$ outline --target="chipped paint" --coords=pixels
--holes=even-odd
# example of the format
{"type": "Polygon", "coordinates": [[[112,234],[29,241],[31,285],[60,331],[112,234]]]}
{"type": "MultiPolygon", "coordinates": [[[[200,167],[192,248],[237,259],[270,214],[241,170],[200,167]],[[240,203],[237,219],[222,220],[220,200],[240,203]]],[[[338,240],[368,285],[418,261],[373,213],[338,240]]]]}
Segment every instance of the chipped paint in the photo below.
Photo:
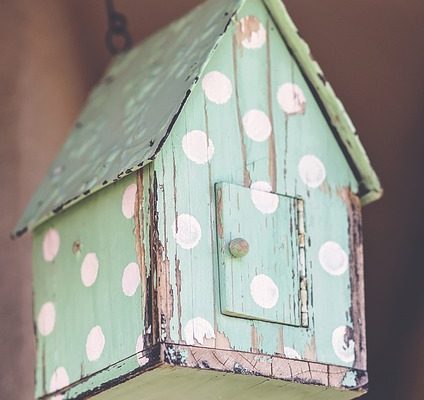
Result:
{"type": "Polygon", "coordinates": [[[250,350],[255,353],[258,353],[260,349],[260,340],[256,326],[252,322],[251,329],[251,345],[250,350]]]}
{"type": "Polygon", "coordinates": [[[266,31],[258,18],[254,16],[244,16],[237,24],[237,28],[235,36],[238,46],[242,45],[247,49],[256,49],[262,47],[266,40],[266,31]]]}
{"type": "MultiPolygon", "coordinates": [[[[272,191],[276,192],[277,178],[277,171],[276,162],[277,158],[276,153],[276,146],[274,126],[271,126],[271,132],[269,140],[268,149],[268,157],[269,161],[268,172],[270,180],[272,191]]],[[[266,47],[266,64],[267,68],[266,73],[267,106],[270,120],[272,125],[274,120],[273,113],[273,96],[272,87],[271,70],[272,66],[271,61],[271,49],[270,42],[268,39],[266,47]]],[[[266,28],[267,36],[269,36],[270,27],[270,23],[267,18],[266,28]]]]}
{"type": "Polygon", "coordinates": [[[217,215],[217,229],[218,237],[221,239],[225,238],[224,237],[223,225],[222,218],[223,205],[222,200],[223,202],[222,195],[222,189],[218,188],[216,192],[217,215]]]}
{"type": "Polygon", "coordinates": [[[338,358],[342,361],[348,363],[352,363],[355,358],[354,349],[355,351],[355,345],[353,335],[353,328],[349,326],[341,326],[336,328],[333,332],[332,337],[332,343],[334,351],[338,358]]]}
{"type": "MultiPolygon", "coordinates": [[[[216,0],[206,2],[203,7],[198,7],[177,24],[172,25],[155,36],[155,47],[150,39],[126,54],[116,58],[100,84],[96,87],[61,154],[51,167],[50,171],[14,231],[15,236],[21,235],[70,205],[137,170],[154,159],[168,137],[190,94],[198,82],[200,73],[213,56],[218,46],[225,37],[233,17],[245,2],[241,0],[216,0]],[[157,48],[161,48],[164,42],[173,39],[172,51],[166,53],[168,59],[174,61],[159,60],[157,48]],[[124,93],[127,99],[121,108],[117,108],[116,96],[110,96],[111,90],[124,93]],[[186,35],[198,38],[196,45],[186,52],[186,35]],[[67,183],[58,191],[56,184],[58,178],[67,183]],[[146,77],[158,77],[157,85],[146,81],[146,77]],[[171,79],[175,91],[174,95],[169,95],[168,88],[171,79]],[[132,71],[131,66],[136,62],[144,66],[132,71]],[[89,132],[91,140],[81,142],[81,138],[88,137],[82,132],[89,132]],[[163,102],[166,106],[157,107],[156,103],[163,102]],[[106,135],[115,141],[101,139],[106,135]],[[116,129],[116,120],[123,129],[116,129]],[[143,131],[143,138],[136,140],[143,131]],[[126,154],[122,160],[118,154],[126,154]],[[176,26],[180,30],[179,34],[175,32],[176,26]],[[115,76],[112,81],[105,78],[115,76]],[[139,75],[139,70],[147,73],[139,75]],[[117,78],[125,75],[125,80],[117,78]],[[212,20],[216,24],[207,24],[212,20]],[[84,165],[79,161],[84,158],[84,165]],[[205,32],[205,26],[210,28],[205,32]]],[[[365,203],[375,200],[381,196],[382,190],[349,117],[327,81],[323,81],[323,72],[310,54],[309,48],[299,36],[296,28],[282,3],[274,0],[264,0],[280,32],[316,91],[317,97],[324,107],[346,152],[364,190],[361,195],[365,203]]],[[[245,16],[239,24],[235,40],[235,50],[242,44],[248,50],[260,50],[269,33],[255,16],[245,16]]]]}
{"type": "MultiPolygon", "coordinates": [[[[172,135],[150,139],[145,145],[161,154],[153,163],[137,163],[141,170],[99,193],[93,193],[79,204],[37,228],[35,234],[36,290],[35,309],[39,311],[44,303],[54,300],[58,318],[49,335],[37,334],[37,397],[46,396],[58,356],[66,368],[72,393],[93,393],[163,362],[176,366],[263,377],[297,383],[352,390],[352,398],[362,393],[366,378],[362,256],[360,231],[359,184],[323,115],[320,105],[270,16],[260,2],[246,0],[204,69],[194,78],[203,83],[208,73],[219,71],[226,78],[223,89],[200,84],[186,92],[184,102],[173,116],[172,135]],[[266,44],[250,47],[237,43],[237,20],[254,15],[266,28],[266,44]],[[297,84],[306,102],[295,100],[299,113],[284,112],[278,101],[278,90],[285,83],[297,84]],[[56,229],[61,238],[58,249],[43,256],[43,240],[49,229],[56,229]],[[92,327],[99,327],[91,356],[79,361],[77,348],[84,345],[92,327]],[[231,257],[228,245],[238,237],[249,243],[249,252],[242,257],[231,257]],[[81,283],[82,266],[88,254],[96,254],[98,265],[81,283]],[[324,168],[298,168],[304,155],[318,158],[324,168]],[[80,311],[76,316],[72,304],[66,300],[67,287],[57,290],[56,282],[66,282],[76,295],[73,303],[80,311]],[[63,315],[83,332],[75,329],[75,338],[63,329],[63,315]],[[51,339],[58,340],[56,335],[66,338],[69,348],[52,349],[51,339]],[[338,243],[337,251],[322,255],[319,250],[328,242],[338,243]],[[347,271],[349,265],[349,273],[329,274],[326,270],[347,271]],[[355,371],[355,386],[346,387],[354,382],[348,371],[355,371]],[[114,323],[111,328],[109,312],[114,315],[114,323]],[[132,266],[128,277],[125,272],[127,266],[132,266]],[[74,284],[73,271],[78,273],[74,284]]],[[[106,186],[132,173],[133,169],[124,167],[114,178],[101,180],[106,186]]],[[[119,74],[115,74],[109,86],[119,82],[119,74]]],[[[128,99],[130,109],[138,101],[128,99]]],[[[56,173],[63,174],[66,169],[58,168],[56,173]]]]}
{"type": "Polygon", "coordinates": [[[348,388],[360,392],[356,394],[352,393],[354,397],[364,392],[364,384],[366,377],[363,372],[340,367],[329,369],[327,365],[294,359],[290,359],[277,356],[268,356],[232,351],[181,345],[163,344],[166,361],[172,365],[226,372],[230,372],[241,375],[253,375],[305,384],[344,389],[348,388]],[[362,377],[363,386],[349,385],[357,382],[358,375],[362,377]]]}
{"type": "MultiPolygon", "coordinates": [[[[307,325],[307,291],[304,276],[302,256],[300,252],[297,207],[298,199],[228,184],[216,184],[216,194],[222,199],[221,203],[217,202],[218,207],[223,207],[217,210],[218,220],[222,225],[223,237],[218,237],[218,257],[221,306],[224,314],[301,326],[301,312],[305,313],[305,325],[307,325]],[[241,237],[249,243],[249,253],[241,258],[234,258],[229,254],[228,245],[232,237],[241,237]],[[280,263],[286,265],[284,269],[279,268],[280,263]]],[[[259,182],[261,188],[271,189],[269,185],[259,182]]]]}
{"type": "Polygon", "coordinates": [[[232,347],[229,339],[225,334],[224,332],[216,331],[215,334],[215,347],[221,349],[231,349],[232,347]]]}
{"type": "Polygon", "coordinates": [[[244,135],[243,134],[243,121],[241,112],[240,108],[239,89],[239,84],[237,79],[238,75],[238,68],[237,39],[233,36],[232,58],[233,64],[233,68],[234,80],[236,105],[238,126],[238,130],[240,137],[241,153],[242,157],[243,169],[243,182],[244,186],[249,187],[251,184],[251,179],[249,171],[247,167],[247,152],[244,135]]]}
{"type": "Polygon", "coordinates": [[[278,102],[281,108],[287,115],[287,116],[298,115],[298,114],[303,115],[306,110],[306,99],[304,94],[301,88],[295,84],[289,83],[285,83],[279,87],[277,95],[278,102]]]}
{"type": "MultiPolygon", "coordinates": [[[[169,260],[163,254],[164,248],[159,239],[158,224],[158,216],[157,205],[158,195],[157,176],[154,172],[149,192],[150,220],[150,256],[153,263],[153,269],[151,272],[152,284],[156,291],[155,295],[151,294],[155,305],[152,308],[152,326],[156,326],[156,316],[161,315],[161,321],[163,320],[162,316],[172,317],[173,313],[173,289],[169,282],[170,272],[170,265],[169,260]],[[154,284],[154,278],[156,281],[154,284]]],[[[169,320],[165,318],[165,326],[162,326],[163,331],[160,338],[165,341],[170,335],[169,320]]]]}
{"type": "Polygon", "coordinates": [[[206,319],[200,317],[196,317],[188,321],[184,329],[184,336],[185,342],[189,345],[195,345],[193,344],[203,345],[206,339],[215,339],[215,333],[212,326],[209,321],[205,320],[206,319]]]}
{"type": "Polygon", "coordinates": [[[349,263],[351,267],[350,272],[351,306],[350,313],[352,322],[354,329],[353,334],[353,338],[355,345],[355,361],[354,365],[356,368],[366,370],[367,361],[366,358],[365,307],[364,300],[365,295],[364,280],[363,252],[362,231],[361,203],[359,198],[346,188],[339,191],[339,195],[345,204],[348,212],[349,226],[349,252],[350,256],[349,263]]]}
{"type": "Polygon", "coordinates": [[[146,253],[145,228],[146,221],[145,218],[145,211],[143,207],[145,203],[144,182],[144,174],[141,172],[137,172],[136,186],[137,186],[135,202],[135,212],[134,216],[135,228],[134,232],[135,238],[135,247],[139,269],[140,279],[142,291],[142,311],[144,322],[143,339],[144,337],[143,349],[153,344],[151,328],[152,324],[149,311],[149,301],[148,294],[149,292],[147,278],[148,273],[146,261],[146,253]],[[148,331],[150,327],[150,333],[148,331]]]}

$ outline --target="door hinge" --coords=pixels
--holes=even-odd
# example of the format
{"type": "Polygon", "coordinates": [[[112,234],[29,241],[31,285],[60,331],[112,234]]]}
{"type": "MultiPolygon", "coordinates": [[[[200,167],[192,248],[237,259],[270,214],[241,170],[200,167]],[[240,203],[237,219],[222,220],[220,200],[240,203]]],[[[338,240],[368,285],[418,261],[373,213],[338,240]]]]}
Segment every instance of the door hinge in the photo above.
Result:
{"type": "Polygon", "coordinates": [[[298,198],[296,202],[297,210],[297,217],[298,239],[299,258],[298,261],[299,272],[300,286],[299,299],[300,303],[301,325],[303,327],[307,327],[309,322],[308,307],[308,287],[306,274],[305,235],[304,205],[304,201],[298,198]]]}

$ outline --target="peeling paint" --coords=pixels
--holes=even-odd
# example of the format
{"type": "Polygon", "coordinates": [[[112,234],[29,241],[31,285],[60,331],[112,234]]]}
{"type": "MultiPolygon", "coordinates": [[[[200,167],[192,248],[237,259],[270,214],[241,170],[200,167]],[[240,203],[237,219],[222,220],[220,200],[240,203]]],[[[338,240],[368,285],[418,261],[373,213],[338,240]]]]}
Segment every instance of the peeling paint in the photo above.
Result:
{"type": "Polygon", "coordinates": [[[364,278],[363,255],[361,204],[360,199],[347,188],[344,188],[338,191],[338,194],[345,204],[348,211],[349,225],[349,254],[350,276],[351,298],[352,304],[350,314],[353,326],[353,340],[355,344],[355,359],[354,366],[359,369],[366,370],[367,364],[366,351],[365,315],[364,292],[364,278]]]}
{"type": "Polygon", "coordinates": [[[258,336],[258,332],[254,323],[252,323],[251,328],[251,351],[255,353],[258,353],[259,351],[260,345],[259,343],[260,339],[258,336]]]}
{"type": "MultiPolygon", "coordinates": [[[[268,170],[272,191],[276,192],[277,188],[277,167],[275,135],[274,126],[272,126],[271,134],[269,139],[268,150],[268,155],[269,163],[268,170]]],[[[267,103],[268,111],[271,123],[273,125],[274,118],[273,115],[273,95],[271,77],[271,70],[272,66],[271,61],[271,53],[270,42],[268,39],[266,49],[266,59],[267,69],[266,73],[267,95],[267,103]]],[[[267,36],[269,36],[270,24],[268,19],[266,28],[267,32],[267,36]]]]}
{"type": "MultiPolygon", "coordinates": [[[[161,361],[174,365],[260,376],[305,384],[342,387],[343,376],[337,385],[330,385],[331,376],[337,381],[339,372],[331,374],[331,363],[350,364],[342,359],[338,361],[331,345],[331,332],[339,326],[347,327],[340,341],[342,348],[349,348],[355,342],[355,368],[365,368],[365,358],[358,362],[364,354],[363,303],[351,305],[347,295],[334,306],[335,312],[330,316],[321,319],[327,301],[322,294],[330,291],[347,293],[350,288],[360,287],[363,276],[355,268],[360,240],[359,200],[347,189],[336,190],[338,184],[351,185],[351,190],[356,190],[356,183],[323,118],[311,136],[298,126],[315,121],[320,115],[318,109],[308,121],[308,114],[315,104],[294,59],[285,71],[292,72],[292,81],[298,80],[308,101],[307,114],[289,118],[283,113],[276,102],[277,90],[281,83],[271,72],[281,64],[276,56],[271,62],[269,40],[262,50],[254,52],[264,60],[267,51],[268,66],[257,67],[262,91],[256,93],[258,104],[248,104],[245,91],[250,89],[244,64],[252,55],[251,49],[236,49],[231,35],[228,41],[222,70],[230,80],[235,79],[226,110],[219,103],[211,104],[205,97],[200,86],[191,93],[185,109],[173,128],[175,136],[166,143],[161,158],[137,173],[134,216],[125,221],[128,225],[131,260],[136,256],[141,285],[140,298],[134,296],[131,300],[138,301],[135,311],[130,311],[141,324],[135,332],[143,336],[143,349],[161,342],[161,361]],[[334,229],[335,235],[351,258],[350,287],[347,273],[337,281],[325,274],[318,264],[320,241],[333,240],[320,234],[334,229]],[[274,127],[268,143],[252,140],[244,134],[240,116],[257,107],[266,111],[279,134],[274,136],[274,127]],[[315,148],[328,169],[328,178],[315,190],[302,182],[296,168],[301,156],[308,153],[315,148]],[[274,213],[283,202],[285,209],[275,218],[263,214],[253,205],[250,189],[242,187],[263,180],[269,180],[268,198],[278,199],[271,209],[274,213]],[[249,236],[249,246],[258,250],[248,268],[244,268],[241,259],[229,261],[228,243],[240,232],[249,236]],[[184,233],[180,223],[175,224],[173,241],[171,223],[183,215],[194,216],[203,235],[195,238],[193,246],[182,246],[177,234],[184,233]],[[182,136],[196,129],[205,133],[201,151],[213,141],[213,151],[187,156],[181,144],[182,136]],[[331,196],[331,205],[340,206],[340,196],[344,199],[337,222],[328,229],[320,214],[327,215],[326,207],[330,202],[325,195],[331,196]],[[263,280],[250,291],[252,282],[266,275],[273,282],[274,296],[270,301],[263,280]],[[220,184],[232,186],[247,193],[245,198],[241,191],[231,199],[223,193],[220,184]],[[337,174],[333,164],[343,165],[343,173],[337,174]],[[231,279],[219,275],[231,269],[231,279]],[[237,216],[246,197],[248,206],[237,216]],[[349,213],[349,232],[347,232],[346,209],[349,213]],[[240,308],[229,308],[241,299],[240,308]],[[304,221],[304,206],[308,212],[308,221],[304,221]],[[229,304],[220,297],[225,291],[229,304]],[[219,184],[214,196],[214,183],[219,184]],[[353,242],[348,245],[348,234],[353,242]],[[264,314],[273,308],[273,314],[264,314]],[[225,213],[229,203],[231,210],[225,213]],[[254,271],[252,276],[245,271],[254,271]]],[[[86,364],[81,363],[81,379],[90,374],[86,364]]],[[[362,300],[361,293],[357,292],[352,295],[352,302],[362,300]]],[[[272,19],[267,21],[267,39],[271,34],[272,19]]],[[[133,170],[123,168],[116,180],[133,170]]],[[[70,253],[71,241],[63,248],[75,259],[70,253]]],[[[131,215],[130,208],[125,207],[124,216],[131,215]]],[[[344,376],[349,369],[342,367],[340,374],[344,376]]],[[[88,242],[84,239],[84,257],[88,242]]],[[[151,367],[160,361],[152,359],[151,367]]],[[[159,143],[151,139],[149,146],[159,143]]],[[[118,200],[118,213],[122,216],[118,200]]]]}
{"type": "Polygon", "coordinates": [[[267,33],[263,26],[257,17],[253,16],[245,16],[237,23],[236,34],[235,32],[236,41],[239,47],[241,45],[247,49],[256,49],[262,47],[266,40],[267,33]]]}
{"type": "Polygon", "coordinates": [[[137,195],[135,201],[135,212],[134,216],[135,224],[135,238],[137,261],[139,267],[141,287],[142,287],[142,311],[144,322],[144,347],[146,348],[153,343],[151,336],[148,332],[149,327],[152,321],[149,315],[148,306],[148,299],[147,295],[148,291],[147,278],[147,268],[145,256],[145,248],[144,227],[146,222],[145,219],[145,211],[143,207],[145,199],[144,198],[144,172],[137,172],[137,195]]]}
{"type": "Polygon", "coordinates": [[[216,331],[215,334],[215,347],[221,349],[231,349],[232,347],[229,339],[225,334],[224,332],[216,331]]]}
{"type": "Polygon", "coordinates": [[[315,335],[312,335],[304,350],[304,358],[308,360],[316,360],[317,358],[316,342],[315,335]]]}
{"type": "Polygon", "coordinates": [[[234,82],[234,87],[235,95],[237,110],[237,117],[239,129],[238,129],[240,137],[241,150],[243,167],[243,183],[245,187],[250,187],[252,181],[250,175],[249,169],[247,167],[247,152],[246,145],[244,141],[243,128],[243,124],[241,112],[240,108],[238,82],[238,68],[237,45],[237,41],[235,37],[233,40],[233,60],[234,82]]]}
{"type": "Polygon", "coordinates": [[[165,361],[172,365],[234,373],[244,375],[253,375],[305,384],[344,389],[349,389],[363,393],[367,380],[366,374],[359,370],[352,370],[342,367],[328,367],[327,365],[306,361],[275,356],[260,355],[229,350],[222,350],[164,343],[165,361]],[[348,387],[346,383],[356,383],[356,385],[348,387]],[[360,380],[361,385],[357,385],[360,380]]]}
{"type": "MultiPolygon", "coordinates": [[[[163,248],[159,240],[157,201],[158,201],[157,186],[157,180],[156,173],[152,174],[149,189],[149,195],[150,227],[149,238],[151,267],[149,276],[147,277],[146,296],[151,299],[148,307],[148,317],[147,319],[152,327],[152,340],[155,344],[157,337],[156,329],[159,329],[159,315],[164,314],[164,308],[169,314],[166,315],[172,315],[172,289],[166,279],[169,277],[169,263],[162,258],[163,248]],[[168,299],[168,294],[171,298],[171,300],[168,299]],[[165,304],[162,303],[164,300],[165,304]]],[[[169,325],[166,332],[169,336],[169,325]]]]}
{"type": "Polygon", "coordinates": [[[223,204],[222,193],[222,189],[218,188],[216,192],[216,197],[217,217],[217,227],[218,237],[221,239],[225,238],[224,237],[223,225],[222,216],[223,204]]]}

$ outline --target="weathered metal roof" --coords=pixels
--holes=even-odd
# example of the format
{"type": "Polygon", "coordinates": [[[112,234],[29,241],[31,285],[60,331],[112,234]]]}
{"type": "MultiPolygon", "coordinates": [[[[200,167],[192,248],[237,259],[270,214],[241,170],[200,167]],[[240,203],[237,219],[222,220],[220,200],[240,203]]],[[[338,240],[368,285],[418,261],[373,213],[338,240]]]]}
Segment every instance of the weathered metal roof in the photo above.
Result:
{"type": "MultiPolygon", "coordinates": [[[[202,70],[212,55],[234,14],[240,9],[245,0],[209,0],[185,16],[149,38],[129,52],[116,58],[101,81],[92,92],[68,139],[30,203],[14,231],[14,235],[19,236],[80,199],[143,167],[154,159],[171,131],[174,124],[192,89],[196,85],[202,70]]],[[[381,196],[381,187],[351,122],[342,105],[325,79],[319,66],[311,57],[308,46],[300,37],[282,2],[278,0],[263,0],[271,13],[281,33],[316,92],[350,161],[361,187],[363,204],[372,201],[381,196]]]]}

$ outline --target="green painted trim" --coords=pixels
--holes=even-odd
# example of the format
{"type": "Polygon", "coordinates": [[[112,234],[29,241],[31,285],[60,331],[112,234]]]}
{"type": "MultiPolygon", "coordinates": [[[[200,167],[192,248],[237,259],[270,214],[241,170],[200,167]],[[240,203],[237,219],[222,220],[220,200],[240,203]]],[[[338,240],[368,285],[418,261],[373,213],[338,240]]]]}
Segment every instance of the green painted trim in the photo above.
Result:
{"type": "Polygon", "coordinates": [[[338,133],[354,167],[357,171],[359,183],[363,193],[360,193],[362,205],[368,204],[379,199],[383,193],[379,180],[361,143],[355,128],[342,103],[335,93],[329,82],[325,80],[323,72],[319,65],[313,58],[308,45],[299,35],[298,30],[282,1],[278,0],[263,0],[288,46],[291,50],[298,63],[315,90],[327,113],[331,123],[338,133]]]}

